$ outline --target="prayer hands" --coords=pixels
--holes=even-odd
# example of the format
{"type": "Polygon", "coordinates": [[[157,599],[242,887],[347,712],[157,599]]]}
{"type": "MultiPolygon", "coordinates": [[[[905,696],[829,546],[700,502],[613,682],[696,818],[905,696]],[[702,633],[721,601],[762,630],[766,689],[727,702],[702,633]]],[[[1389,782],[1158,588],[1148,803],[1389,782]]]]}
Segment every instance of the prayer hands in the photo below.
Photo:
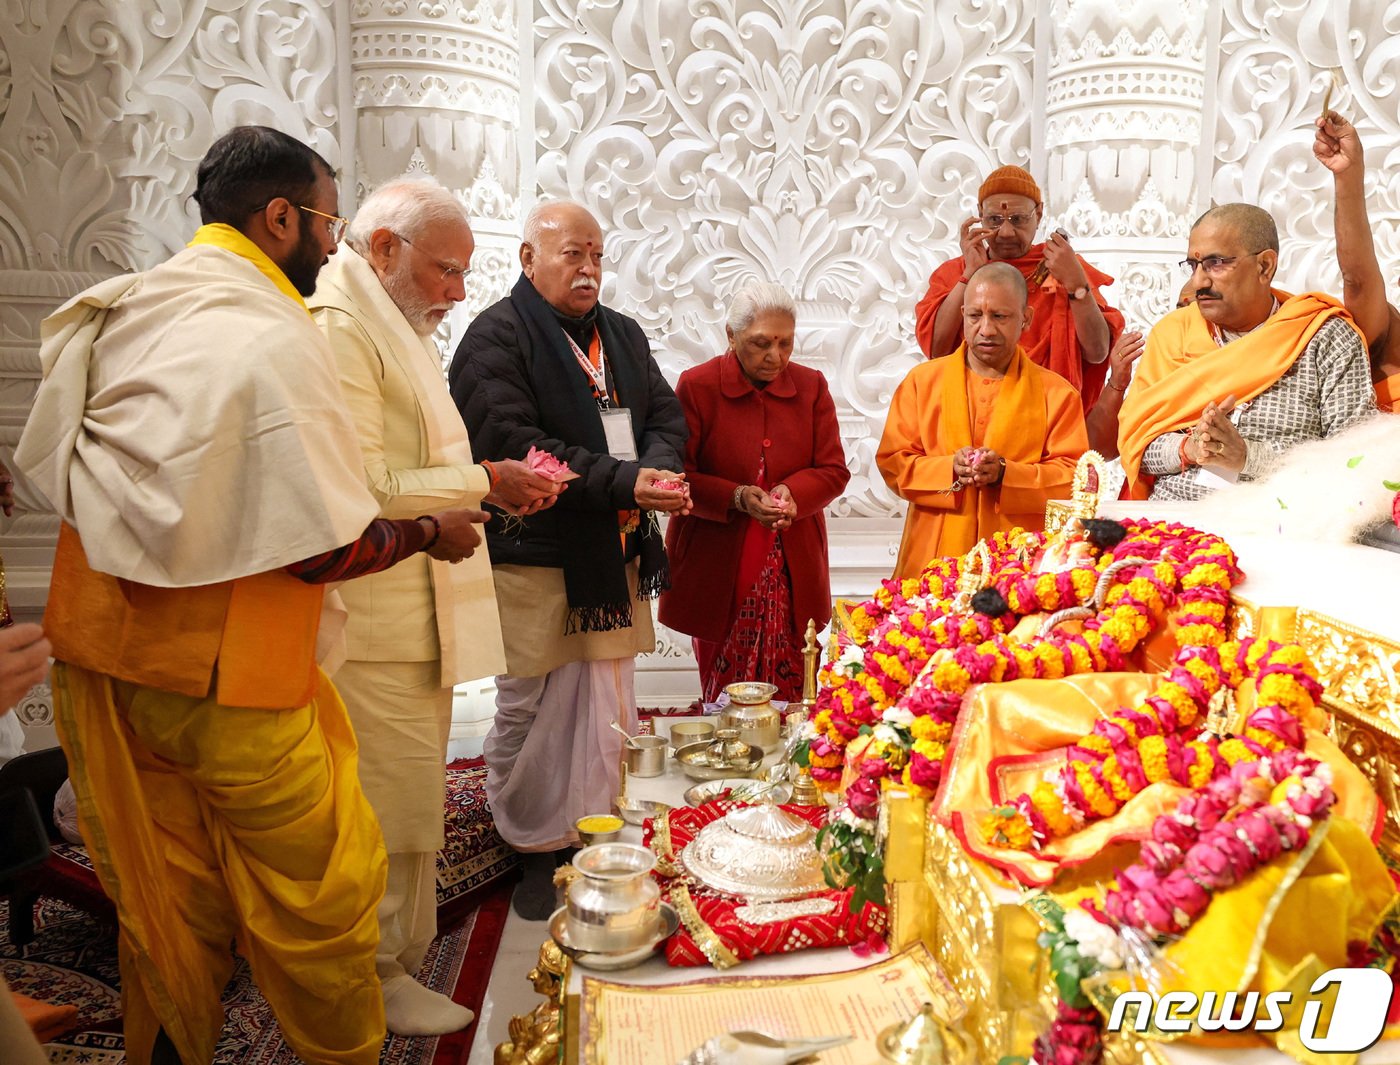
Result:
{"type": "Polygon", "coordinates": [[[679,489],[660,487],[655,483],[661,481],[684,482],[685,474],[651,468],[640,468],[634,488],[634,498],[639,508],[648,510],[672,513],[688,514],[692,508],[688,486],[679,489]]]}
{"type": "Polygon", "coordinates": [[[744,487],[739,497],[740,509],[767,528],[780,531],[791,526],[791,517],[797,510],[785,485],[779,485],[771,495],[756,485],[749,485],[744,487]],[[780,489],[786,494],[781,499],[777,494],[780,489]]]}
{"type": "Polygon", "coordinates": [[[7,713],[33,686],[43,680],[49,670],[49,657],[53,648],[38,624],[22,623],[0,630],[0,715],[7,713]]]}
{"type": "Polygon", "coordinates": [[[1048,236],[1044,245],[1044,260],[1051,274],[1067,291],[1072,292],[1088,286],[1089,282],[1082,264],[1071,246],[1068,237],[1061,231],[1057,230],[1048,236]]]}
{"type": "Polygon", "coordinates": [[[436,559],[452,563],[456,563],[471,556],[483,540],[477,526],[490,520],[489,513],[480,509],[464,508],[436,514],[441,532],[435,543],[427,549],[427,554],[436,559]]]}
{"type": "Polygon", "coordinates": [[[990,486],[1000,481],[1004,466],[1004,460],[990,448],[963,447],[954,453],[953,460],[955,480],[955,489],[970,486],[990,486]]]}
{"type": "Polygon", "coordinates": [[[1207,405],[1187,444],[1188,456],[1201,465],[1238,473],[1243,469],[1247,455],[1246,443],[1229,417],[1235,405],[1235,397],[1231,394],[1218,404],[1213,402],[1207,405]],[[1195,441],[1195,456],[1192,455],[1192,437],[1195,441]]]}
{"type": "Polygon", "coordinates": [[[970,277],[972,273],[991,260],[986,238],[992,231],[982,227],[979,218],[973,217],[965,221],[960,228],[960,242],[964,265],[964,276],[970,277]]]}
{"type": "Polygon", "coordinates": [[[15,502],[14,489],[14,478],[6,466],[0,461],[0,509],[6,517],[12,516],[15,502]]]}
{"type": "Polygon", "coordinates": [[[1315,120],[1317,131],[1313,146],[1313,154],[1325,167],[1336,175],[1354,169],[1359,174],[1364,167],[1364,152],[1358,135],[1352,124],[1335,112],[1329,112],[1315,120]]]}
{"type": "Polygon", "coordinates": [[[1132,365],[1142,354],[1145,349],[1145,337],[1140,331],[1128,331],[1120,335],[1110,352],[1109,363],[1108,385],[1121,392],[1126,391],[1131,380],[1132,365]]]}
{"type": "Polygon", "coordinates": [[[553,506],[566,484],[544,476],[532,470],[522,460],[493,460],[492,465],[500,477],[495,487],[484,500],[513,515],[528,516],[553,506]]]}

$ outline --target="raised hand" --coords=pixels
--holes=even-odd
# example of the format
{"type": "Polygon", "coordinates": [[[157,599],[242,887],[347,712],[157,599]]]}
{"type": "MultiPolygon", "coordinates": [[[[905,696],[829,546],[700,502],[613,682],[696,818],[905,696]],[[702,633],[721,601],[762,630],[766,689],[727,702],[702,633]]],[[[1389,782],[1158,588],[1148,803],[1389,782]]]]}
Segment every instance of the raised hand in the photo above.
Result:
{"type": "Polygon", "coordinates": [[[1313,146],[1313,152],[1316,158],[1335,175],[1354,169],[1359,173],[1364,169],[1364,151],[1358,135],[1351,123],[1335,112],[1329,112],[1315,120],[1316,134],[1313,146]]]}
{"type": "Polygon", "coordinates": [[[964,276],[970,277],[972,273],[990,260],[990,255],[986,240],[991,231],[981,226],[980,218],[974,217],[965,221],[960,228],[960,242],[964,265],[964,276]]]}
{"type": "Polygon", "coordinates": [[[1131,380],[1132,365],[1142,354],[1145,349],[1145,336],[1139,331],[1128,331],[1120,335],[1110,352],[1108,382],[1110,386],[1121,392],[1126,390],[1131,380]]]}
{"type": "Polygon", "coordinates": [[[1049,235],[1044,246],[1044,259],[1050,273],[1065,289],[1071,293],[1089,285],[1088,278],[1081,262],[1071,246],[1068,237],[1062,232],[1057,230],[1049,235]]]}

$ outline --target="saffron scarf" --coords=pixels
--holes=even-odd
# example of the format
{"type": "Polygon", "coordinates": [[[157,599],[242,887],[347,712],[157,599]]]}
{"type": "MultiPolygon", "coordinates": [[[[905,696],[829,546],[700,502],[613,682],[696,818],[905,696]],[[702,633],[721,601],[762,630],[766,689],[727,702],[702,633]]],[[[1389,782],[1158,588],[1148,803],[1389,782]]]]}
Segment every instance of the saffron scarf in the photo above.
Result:
{"type": "MultiPolygon", "coordinates": [[[[1023,348],[1018,346],[1004,375],[983,445],[1009,461],[1034,462],[1041,458],[1047,431],[1044,389],[1039,374],[1023,348]]],[[[941,415],[938,428],[939,452],[948,455],[973,444],[969,407],[967,354],[965,343],[948,358],[941,384],[941,415]]],[[[991,530],[997,527],[999,492],[991,488],[963,488],[976,503],[943,513],[943,536],[968,535],[973,543],[979,538],[978,530],[991,530]]]]}
{"type": "Polygon", "coordinates": [[[1132,498],[1147,498],[1152,482],[1139,469],[1147,447],[1156,437],[1195,425],[1207,404],[1234,395],[1237,402],[1251,401],[1283,377],[1327,320],[1339,316],[1356,328],[1342,305],[1331,297],[1317,293],[1293,295],[1275,289],[1280,308],[1255,330],[1221,346],[1195,303],[1167,315],[1153,328],[1119,416],[1119,449],[1132,498]]]}

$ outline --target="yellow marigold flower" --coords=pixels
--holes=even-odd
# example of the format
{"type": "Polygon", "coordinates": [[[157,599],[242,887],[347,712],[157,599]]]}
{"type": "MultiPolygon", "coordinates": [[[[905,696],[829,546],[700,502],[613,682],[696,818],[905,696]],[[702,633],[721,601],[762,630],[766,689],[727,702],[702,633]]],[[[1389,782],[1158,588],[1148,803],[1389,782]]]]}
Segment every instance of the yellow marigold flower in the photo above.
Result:
{"type": "Polygon", "coordinates": [[[1036,645],[1035,654],[1044,666],[1044,676],[1049,679],[1058,679],[1064,676],[1064,668],[1063,657],[1053,645],[1047,642],[1043,642],[1036,645]]]}
{"type": "Polygon", "coordinates": [[[953,723],[939,721],[931,716],[915,717],[910,726],[911,734],[915,740],[930,740],[945,742],[951,736],[953,729],[953,723]]]}
{"type": "Polygon", "coordinates": [[[1167,744],[1162,736],[1152,736],[1143,740],[1137,747],[1143,766],[1144,773],[1150,782],[1157,782],[1168,779],[1170,775],[1167,763],[1167,744]]]}
{"type": "Polygon", "coordinates": [[[1064,808],[1062,801],[1052,785],[1045,781],[1040,781],[1031,792],[1032,804],[1045,820],[1051,833],[1058,838],[1070,834],[1073,830],[1073,822],[1064,808]]]}
{"type": "Polygon", "coordinates": [[[1106,756],[1112,753],[1113,748],[1109,741],[1101,736],[1091,733],[1084,736],[1079,740],[1077,745],[1093,753],[1106,756]]]}
{"type": "Polygon", "coordinates": [[[947,751],[946,747],[943,743],[931,740],[916,740],[912,750],[931,762],[938,763],[942,762],[946,755],[947,751]]]}
{"type": "Polygon", "coordinates": [[[1070,575],[1071,583],[1077,598],[1080,602],[1084,602],[1094,590],[1098,577],[1097,573],[1093,570],[1085,568],[1075,568],[1070,575]]]}
{"type": "Polygon", "coordinates": [[[1246,727],[1245,736],[1271,751],[1277,752],[1283,749],[1286,745],[1281,738],[1266,730],[1250,727],[1246,727]]]}
{"type": "Polygon", "coordinates": [[[1207,744],[1197,741],[1191,741],[1185,746],[1195,753],[1195,760],[1188,766],[1188,775],[1190,786],[1194,789],[1201,789],[1213,778],[1215,761],[1207,744]]]}
{"type": "Polygon", "coordinates": [[[1111,816],[1118,811],[1119,805],[1104,789],[1095,778],[1089,766],[1081,762],[1071,762],[1070,766],[1092,811],[1102,817],[1111,816]]]}
{"type": "Polygon", "coordinates": [[[906,766],[901,775],[901,782],[913,798],[931,799],[934,795],[935,791],[922,785],[915,783],[911,776],[911,766],[906,766]]]}
{"type": "Polygon", "coordinates": [[[1253,760],[1257,757],[1243,741],[1237,738],[1232,738],[1220,743],[1218,749],[1219,755],[1225,759],[1226,763],[1232,766],[1241,762],[1253,760]]]}
{"type": "Polygon", "coordinates": [[[1110,755],[1102,765],[1101,772],[1113,795],[1119,802],[1126,802],[1134,793],[1119,771],[1117,755],[1110,755]]]}

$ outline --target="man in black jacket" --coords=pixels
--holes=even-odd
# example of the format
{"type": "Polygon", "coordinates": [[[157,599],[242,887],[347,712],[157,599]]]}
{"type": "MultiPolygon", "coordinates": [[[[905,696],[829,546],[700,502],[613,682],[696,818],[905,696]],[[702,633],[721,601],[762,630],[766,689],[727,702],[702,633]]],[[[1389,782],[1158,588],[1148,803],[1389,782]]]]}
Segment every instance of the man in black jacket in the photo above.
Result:
{"type": "Polygon", "coordinates": [[[575,203],[553,202],[536,207],[527,220],[520,255],[523,274],[510,294],[476,317],[458,348],[449,372],[450,389],[465,422],[478,460],[525,459],[532,447],[564,461],[575,475],[552,509],[523,519],[495,520],[487,528],[508,672],[497,679],[497,714],[485,744],[488,798],[501,836],[524,855],[525,878],[513,901],[517,913],[528,919],[546,919],[554,905],[552,874],[558,854],[579,841],[574,822],[584,815],[608,811],[617,792],[621,739],[610,722],[635,732],[634,657],[655,647],[649,603],[667,584],[666,558],[654,512],[688,512],[690,500],[682,485],[685,418],[636,321],[598,304],[603,248],[601,229],[588,211],[575,203]]]}

